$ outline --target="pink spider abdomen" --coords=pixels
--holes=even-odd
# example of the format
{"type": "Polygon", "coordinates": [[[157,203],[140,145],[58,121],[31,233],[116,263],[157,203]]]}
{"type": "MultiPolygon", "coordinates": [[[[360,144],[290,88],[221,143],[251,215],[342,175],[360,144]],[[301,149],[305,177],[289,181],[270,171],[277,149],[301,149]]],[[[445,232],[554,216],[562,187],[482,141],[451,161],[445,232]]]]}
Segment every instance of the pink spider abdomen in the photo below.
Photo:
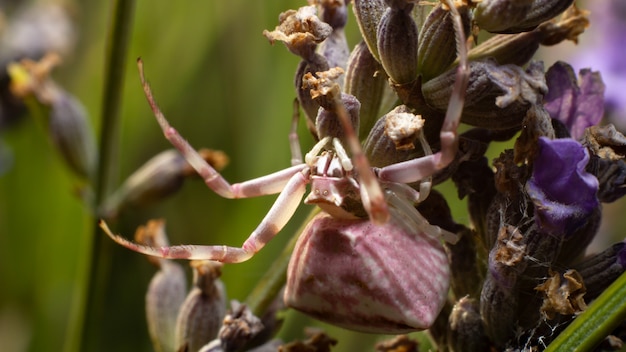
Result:
{"type": "Polygon", "coordinates": [[[308,225],[299,238],[288,267],[287,284],[284,295],[285,303],[289,306],[322,321],[356,331],[375,333],[397,334],[430,328],[443,306],[447,296],[450,278],[448,259],[440,241],[417,230],[413,233],[407,233],[392,220],[381,226],[374,225],[367,219],[350,220],[334,218],[321,212],[308,225]]]}

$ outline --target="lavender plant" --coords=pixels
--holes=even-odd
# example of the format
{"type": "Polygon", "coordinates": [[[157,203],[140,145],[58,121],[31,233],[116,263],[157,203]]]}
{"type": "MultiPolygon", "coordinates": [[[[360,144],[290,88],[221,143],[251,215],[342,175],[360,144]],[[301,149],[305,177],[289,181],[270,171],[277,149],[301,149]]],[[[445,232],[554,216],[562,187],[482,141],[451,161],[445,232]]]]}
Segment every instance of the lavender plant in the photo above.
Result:
{"type": "MultiPolygon", "coordinates": [[[[111,222],[138,207],[159,203],[179,190],[184,179],[197,173],[214,192],[229,199],[280,193],[274,206],[242,246],[169,246],[163,222],[150,222],[139,230],[136,244],[112,233],[103,221],[100,226],[117,243],[150,256],[158,270],[146,293],[147,324],[155,350],[233,351],[246,350],[326,351],[343,343],[318,331],[307,331],[308,341],[298,342],[274,338],[281,327],[281,312],[290,307],[335,326],[364,332],[402,334],[427,329],[433,346],[419,346],[414,335],[402,335],[374,347],[379,351],[438,349],[443,351],[538,350],[563,346],[568,326],[579,332],[586,313],[614,307],[616,311],[582,346],[586,348],[617,348],[623,337],[624,304],[618,300],[607,301],[602,292],[622,294],[625,259],[622,241],[594,255],[587,247],[599,232],[603,204],[617,201],[624,193],[626,138],[611,125],[600,125],[604,114],[604,87],[600,73],[586,68],[577,75],[565,61],[548,67],[533,58],[539,47],[577,40],[588,24],[587,14],[569,0],[503,0],[422,2],[406,0],[322,0],[281,14],[277,28],[263,33],[270,42],[281,42],[301,60],[295,69],[294,92],[297,102],[290,134],[292,165],[280,172],[232,185],[218,172],[228,161],[221,151],[195,151],[164,117],[140,68],[144,91],[163,133],[180,152],[165,151],[144,164],[114,192],[107,191],[107,145],[112,139],[103,134],[99,165],[96,169],[88,127],[62,118],[76,128],[50,130],[69,167],[97,188],[95,199],[85,198],[97,215],[111,222]],[[226,314],[226,292],[220,279],[222,266],[248,260],[281,231],[298,207],[309,183],[312,191],[304,203],[318,205],[243,304],[234,300],[226,314]],[[300,106],[314,146],[303,156],[297,131],[300,106]],[[350,48],[345,32],[351,5],[363,41],[350,48]],[[193,287],[189,292],[181,266],[165,258],[195,259],[193,287]],[[458,223],[449,208],[466,197],[468,224],[458,223]],[[431,188],[449,180],[455,184],[458,198],[431,188]],[[493,142],[508,142],[492,162],[485,155],[504,144],[493,142]],[[77,140],[75,131],[87,133],[77,140]]],[[[74,101],[60,98],[50,117],[82,116],[74,101]]],[[[12,92],[18,98],[34,93],[37,104],[48,104],[42,86],[23,85],[30,90],[12,92]]],[[[36,75],[25,62],[11,70],[14,83],[36,75]]],[[[115,124],[103,128],[115,134],[115,124]]]]}

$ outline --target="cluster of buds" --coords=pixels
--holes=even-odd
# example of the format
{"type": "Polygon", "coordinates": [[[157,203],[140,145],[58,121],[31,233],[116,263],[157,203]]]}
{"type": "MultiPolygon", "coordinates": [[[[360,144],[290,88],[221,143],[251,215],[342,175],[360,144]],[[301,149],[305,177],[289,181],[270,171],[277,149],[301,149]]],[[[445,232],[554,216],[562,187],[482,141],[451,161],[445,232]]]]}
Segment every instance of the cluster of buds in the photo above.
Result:
{"type": "Polygon", "coordinates": [[[471,227],[456,224],[449,215],[445,199],[434,192],[417,207],[431,223],[461,235],[459,243],[446,245],[450,260],[453,294],[430,331],[442,350],[464,351],[544,346],[567,324],[624,271],[623,242],[597,255],[585,255],[586,248],[598,232],[602,202],[612,202],[623,196],[626,167],[623,160],[625,137],[610,126],[597,127],[603,115],[603,84],[598,72],[583,69],[578,80],[570,66],[559,61],[546,72],[542,62],[531,60],[540,46],[552,46],[566,40],[575,41],[588,25],[587,13],[578,9],[571,0],[521,0],[446,1],[431,4],[402,0],[355,0],[353,7],[363,39],[345,60],[344,20],[326,20],[328,13],[345,14],[348,1],[315,1],[313,5],[283,13],[275,30],[264,34],[272,41],[281,41],[302,60],[295,77],[296,91],[315,139],[325,103],[317,98],[310,84],[311,74],[323,80],[327,68],[340,67],[347,73],[341,84],[347,109],[355,105],[356,127],[372,165],[379,167],[425,155],[437,150],[440,131],[457,76],[459,32],[468,38],[469,79],[461,121],[474,127],[461,135],[461,142],[454,162],[427,182],[439,183],[451,177],[459,189],[459,197],[468,197],[471,227]],[[518,135],[514,148],[504,150],[491,169],[484,153],[491,142],[508,140],[518,135]],[[419,121],[418,134],[405,127],[393,128],[407,117],[399,114],[409,114],[419,121]],[[480,31],[489,33],[488,39],[478,43],[480,31]],[[382,144],[380,135],[385,135],[390,143],[382,144]]]}
{"type": "MultiPolygon", "coordinates": [[[[353,8],[363,39],[350,53],[344,30],[350,0],[311,0],[309,6],[281,13],[276,30],[263,32],[270,42],[281,41],[301,60],[295,75],[295,95],[306,116],[307,125],[315,140],[331,140],[342,164],[341,170],[352,172],[354,166],[364,188],[379,179],[385,167],[424,157],[448,158],[434,175],[386,185],[384,199],[393,211],[393,223],[377,217],[366,197],[354,198],[349,215],[370,223],[342,227],[331,212],[315,217],[304,230],[290,266],[285,292],[286,303],[320,320],[358,331],[392,333],[428,329],[440,350],[469,351],[539,348],[546,344],[625,270],[624,243],[618,243],[600,254],[586,255],[586,248],[598,232],[603,202],[613,202],[626,193],[625,137],[611,126],[597,126],[603,116],[604,87],[599,73],[583,69],[578,79],[569,65],[559,61],[546,71],[542,62],[531,60],[539,47],[577,40],[588,24],[587,16],[569,0],[443,0],[432,4],[413,0],[354,0],[353,8]],[[469,226],[455,223],[445,197],[429,188],[450,178],[456,184],[460,198],[468,197],[469,226]],[[491,166],[484,154],[493,141],[512,141],[491,166]],[[396,239],[396,247],[387,245],[387,237],[363,240],[377,231],[396,239]],[[456,118],[470,127],[456,139],[456,118]],[[349,145],[355,161],[367,157],[367,163],[354,163],[342,145],[349,145]],[[444,251],[440,240],[429,234],[438,233],[448,242],[444,251]],[[357,244],[340,244],[339,234],[357,244]],[[313,248],[312,235],[323,244],[313,248]],[[325,279],[331,269],[337,275],[325,279]]],[[[238,350],[246,347],[264,327],[242,306],[234,305],[232,314],[224,317],[225,294],[218,280],[220,266],[212,262],[194,263],[194,288],[183,302],[182,271],[159,259],[159,271],[148,292],[148,320],[155,345],[206,351],[238,350]]],[[[115,214],[126,205],[157,200],[177,189],[187,167],[182,158],[166,152],[152,160],[130,178],[105,208],[105,214],[115,214]]],[[[246,260],[274,234],[253,235],[241,248],[207,246],[209,258],[246,260]]],[[[167,242],[137,240],[148,245],[143,253],[168,257],[167,242]]],[[[408,350],[417,348],[410,341],[400,338],[394,344],[408,350]]],[[[314,204],[327,195],[313,191],[305,201],[314,204]]],[[[142,247],[110,235],[114,240],[140,252],[142,247]]],[[[157,119],[166,133],[171,126],[157,113],[157,119]]],[[[176,247],[190,256],[194,247],[176,247]]],[[[317,153],[304,156],[308,167],[317,153]]],[[[325,339],[320,350],[328,349],[332,343],[325,339]]],[[[153,231],[162,233],[162,223],[153,231]]],[[[274,348],[273,341],[261,347],[274,348]]]]}

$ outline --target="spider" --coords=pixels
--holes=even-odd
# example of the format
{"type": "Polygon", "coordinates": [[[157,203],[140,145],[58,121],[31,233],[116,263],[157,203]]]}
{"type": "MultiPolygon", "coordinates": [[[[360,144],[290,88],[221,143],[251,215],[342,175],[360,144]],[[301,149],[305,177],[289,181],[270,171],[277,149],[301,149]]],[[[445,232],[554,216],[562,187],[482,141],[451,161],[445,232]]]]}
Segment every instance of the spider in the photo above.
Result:
{"type": "Polygon", "coordinates": [[[322,210],[308,224],[299,238],[289,264],[284,299],[287,305],[326,322],[353,330],[377,333],[402,333],[430,328],[443,306],[449,286],[450,272],[447,257],[440,238],[453,241],[456,235],[429,224],[414,206],[427,197],[430,187],[429,177],[452,162],[457,149],[457,134],[469,73],[467,61],[467,43],[461,31],[460,17],[454,6],[449,6],[455,17],[459,62],[452,94],[440,134],[440,151],[432,154],[421,130],[418,137],[426,155],[378,168],[371,167],[356,135],[359,103],[354,97],[341,93],[331,78],[338,72],[318,73],[310,82],[321,102],[316,126],[320,141],[301,160],[298,142],[292,144],[293,165],[281,171],[232,185],[206,162],[168,122],[158,107],[144,76],[142,61],[138,60],[141,81],[148,102],[165,136],[180,152],[204,180],[209,188],[224,198],[242,198],[279,194],[271,209],[241,247],[193,245],[183,245],[158,248],[136,244],[112,233],[102,220],[100,225],[109,237],[122,246],[141,253],[162,258],[215,260],[226,264],[247,261],[279,232],[292,216],[304,197],[308,184],[312,190],[303,202],[317,205],[322,210]],[[422,180],[418,191],[408,185],[422,180]]]}

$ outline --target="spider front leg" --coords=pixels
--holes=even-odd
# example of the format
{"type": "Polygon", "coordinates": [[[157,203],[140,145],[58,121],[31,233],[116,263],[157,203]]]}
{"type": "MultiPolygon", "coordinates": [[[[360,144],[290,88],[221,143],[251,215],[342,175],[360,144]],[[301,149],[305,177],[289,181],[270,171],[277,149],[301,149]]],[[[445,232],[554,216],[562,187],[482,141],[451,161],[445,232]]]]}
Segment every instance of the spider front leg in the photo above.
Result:
{"type": "Polygon", "coordinates": [[[279,232],[293,215],[301,202],[309,182],[309,168],[303,165],[302,170],[293,174],[269,211],[259,225],[247,239],[240,248],[220,245],[209,246],[197,245],[185,245],[162,247],[158,248],[134,243],[118,235],[113,234],[104,221],[100,221],[100,226],[109,237],[119,244],[127,248],[140,253],[161,258],[175,259],[212,260],[227,263],[236,263],[248,260],[256,253],[279,232]]]}
{"type": "Polygon", "coordinates": [[[154,98],[149,85],[145,79],[142,60],[139,58],[137,62],[139,70],[141,82],[148,102],[165,136],[202,178],[207,186],[216,193],[222,197],[231,199],[236,198],[246,198],[279,193],[293,174],[303,169],[303,164],[293,166],[286,169],[267,176],[248,181],[231,185],[227,180],[200,156],[198,152],[171,126],[159,108],[154,98]]]}

